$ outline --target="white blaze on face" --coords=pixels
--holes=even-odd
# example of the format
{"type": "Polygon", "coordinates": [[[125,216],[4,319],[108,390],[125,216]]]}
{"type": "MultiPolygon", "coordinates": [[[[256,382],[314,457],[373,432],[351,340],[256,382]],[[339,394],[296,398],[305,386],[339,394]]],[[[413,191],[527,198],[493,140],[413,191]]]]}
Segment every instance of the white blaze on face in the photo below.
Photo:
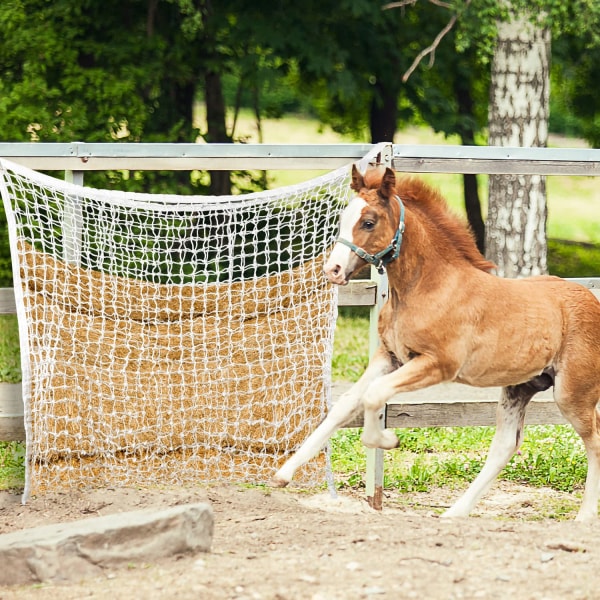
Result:
{"type": "MultiPolygon", "coordinates": [[[[366,201],[359,197],[355,197],[349,204],[342,214],[340,225],[339,237],[351,242],[353,241],[353,230],[360,218],[363,210],[367,205],[366,201]]],[[[336,243],[329,257],[325,266],[325,271],[329,272],[337,266],[341,267],[345,274],[353,256],[352,250],[344,244],[336,243]]]]}

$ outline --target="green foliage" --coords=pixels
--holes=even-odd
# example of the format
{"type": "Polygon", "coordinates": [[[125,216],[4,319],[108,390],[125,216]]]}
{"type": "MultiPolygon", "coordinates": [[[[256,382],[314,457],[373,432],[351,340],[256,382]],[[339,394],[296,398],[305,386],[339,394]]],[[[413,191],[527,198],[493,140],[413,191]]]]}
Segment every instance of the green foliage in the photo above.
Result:
{"type": "Polygon", "coordinates": [[[0,63],[11,66],[2,80],[0,120],[5,141],[39,140],[46,141],[71,141],[81,139],[88,141],[108,141],[115,138],[123,125],[133,140],[140,135],[146,114],[145,103],[149,98],[138,94],[142,79],[153,88],[156,81],[149,82],[147,69],[158,66],[149,64],[153,50],[135,28],[127,37],[121,34],[125,18],[123,7],[113,1],[111,8],[92,2],[73,2],[62,0],[50,3],[40,0],[23,0],[17,3],[2,3],[0,10],[0,63]]]}
{"type": "Polygon", "coordinates": [[[0,287],[12,287],[12,267],[9,242],[8,227],[2,203],[0,201],[0,287]]]}

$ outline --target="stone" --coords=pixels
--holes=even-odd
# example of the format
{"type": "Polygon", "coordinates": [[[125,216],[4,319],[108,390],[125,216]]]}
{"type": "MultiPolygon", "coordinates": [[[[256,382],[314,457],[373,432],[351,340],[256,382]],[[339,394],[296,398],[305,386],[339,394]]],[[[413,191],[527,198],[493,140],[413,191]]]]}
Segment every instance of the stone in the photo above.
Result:
{"type": "Polygon", "coordinates": [[[178,506],[161,510],[145,510],[126,512],[61,524],[56,524],[18,531],[0,535],[0,586],[28,584],[42,582],[75,581],[104,575],[104,569],[149,562],[175,555],[210,551],[214,525],[212,507],[205,502],[178,506]]]}

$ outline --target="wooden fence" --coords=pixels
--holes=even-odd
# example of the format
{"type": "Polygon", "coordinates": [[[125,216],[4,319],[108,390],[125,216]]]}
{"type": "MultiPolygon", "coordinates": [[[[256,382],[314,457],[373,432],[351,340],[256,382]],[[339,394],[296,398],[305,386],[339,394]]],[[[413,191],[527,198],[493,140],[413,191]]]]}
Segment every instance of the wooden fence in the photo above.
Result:
{"type": "MultiPolygon", "coordinates": [[[[240,170],[244,169],[279,170],[333,169],[360,159],[375,147],[369,144],[306,145],[156,144],[91,144],[75,142],[68,144],[15,144],[0,143],[0,156],[37,170],[64,170],[66,179],[82,185],[85,171],[115,169],[134,170],[240,170]]],[[[382,160],[398,171],[417,173],[485,173],[489,174],[600,175],[600,150],[572,149],[506,148],[451,146],[410,146],[382,144],[380,148],[382,160]]],[[[495,425],[495,409],[500,391],[494,388],[482,390],[456,384],[446,384],[393,398],[381,416],[382,426],[394,428],[413,427],[495,425]]],[[[373,271],[370,280],[355,280],[348,286],[340,289],[340,306],[370,306],[370,345],[373,352],[377,342],[376,325],[379,310],[385,301],[386,281],[373,271]]],[[[0,388],[0,440],[24,440],[23,408],[20,384],[1,383],[0,388]]],[[[374,507],[380,507],[383,476],[382,451],[374,450],[367,454],[367,494],[374,507]]],[[[553,424],[565,422],[547,391],[531,403],[526,424],[553,424]]],[[[16,310],[12,289],[0,289],[0,314],[14,314],[16,310]]],[[[600,300],[600,276],[574,280],[591,289],[600,300]]],[[[334,384],[334,397],[345,390],[345,384],[334,384]]],[[[361,426],[359,420],[349,426],[361,426]]]]}

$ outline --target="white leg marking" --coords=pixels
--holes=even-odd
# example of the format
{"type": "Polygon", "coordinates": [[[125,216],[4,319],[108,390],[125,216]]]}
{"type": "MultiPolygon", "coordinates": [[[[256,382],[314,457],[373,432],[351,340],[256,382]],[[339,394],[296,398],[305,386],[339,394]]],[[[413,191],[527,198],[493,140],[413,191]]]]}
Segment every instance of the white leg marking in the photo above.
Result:
{"type": "Polygon", "coordinates": [[[598,502],[600,490],[600,467],[598,463],[600,454],[596,448],[586,448],[588,466],[586,479],[583,498],[576,520],[579,521],[587,521],[596,519],[598,515],[598,502]]]}
{"type": "Polygon", "coordinates": [[[505,405],[503,397],[498,405],[497,422],[497,428],[490,447],[486,461],[481,471],[465,492],[452,507],[443,513],[442,517],[464,517],[468,516],[479,499],[491,486],[499,474],[519,447],[522,439],[523,424],[527,402],[505,405]]]}
{"type": "Polygon", "coordinates": [[[585,447],[588,465],[583,497],[581,505],[576,518],[577,521],[587,521],[596,519],[598,515],[598,503],[600,495],[600,437],[599,426],[600,415],[596,406],[597,400],[600,395],[600,389],[585,391],[590,395],[589,402],[585,401],[576,385],[566,385],[562,376],[556,376],[554,391],[554,398],[562,413],[570,422],[582,439],[585,447]],[[567,401],[572,397],[578,397],[578,404],[567,401]],[[586,409],[580,410],[587,405],[592,414],[586,414],[586,409]]]}
{"type": "Polygon", "coordinates": [[[365,372],[352,388],[337,401],[332,407],[326,418],[306,440],[294,455],[278,470],[273,479],[273,485],[280,487],[286,486],[291,480],[296,470],[316,455],[335,431],[348,421],[360,410],[362,397],[370,382],[390,370],[391,364],[389,357],[384,353],[376,352],[365,372]]]}

